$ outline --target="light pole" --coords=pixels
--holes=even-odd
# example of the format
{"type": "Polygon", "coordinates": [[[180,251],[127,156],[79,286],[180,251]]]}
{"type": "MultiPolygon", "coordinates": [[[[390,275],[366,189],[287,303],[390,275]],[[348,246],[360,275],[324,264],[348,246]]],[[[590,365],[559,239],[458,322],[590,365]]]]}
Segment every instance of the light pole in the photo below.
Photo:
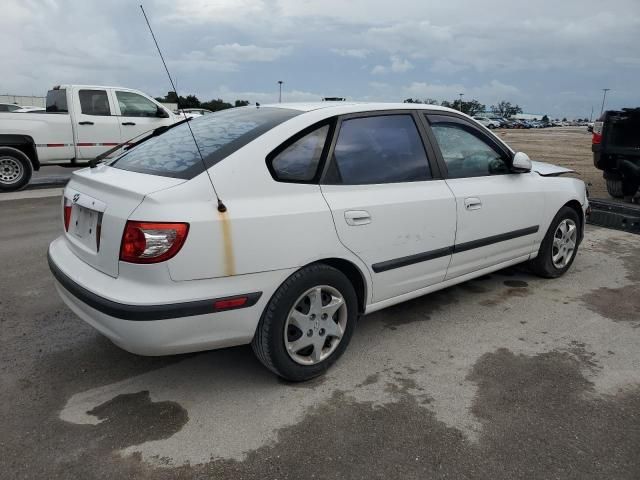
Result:
{"type": "Polygon", "coordinates": [[[459,109],[462,113],[462,104],[464,93],[459,93],[460,99],[460,104],[459,109]]]}
{"type": "Polygon", "coordinates": [[[283,81],[281,80],[278,81],[279,87],[279,103],[283,102],[282,101],[282,87],[283,81]]]}
{"type": "Polygon", "coordinates": [[[606,95],[609,90],[612,90],[609,88],[604,88],[603,91],[603,99],[601,109],[601,116],[604,110],[606,95]]]}

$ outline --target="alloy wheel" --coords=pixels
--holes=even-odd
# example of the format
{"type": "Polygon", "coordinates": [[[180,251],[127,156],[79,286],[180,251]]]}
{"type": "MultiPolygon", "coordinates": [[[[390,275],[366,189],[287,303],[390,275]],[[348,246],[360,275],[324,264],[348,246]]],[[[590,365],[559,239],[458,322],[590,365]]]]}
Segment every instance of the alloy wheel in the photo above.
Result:
{"type": "Polygon", "coordinates": [[[286,351],[295,362],[302,365],[315,365],[327,359],[336,349],[345,333],[348,316],[347,304],[341,293],[336,289],[327,285],[311,287],[297,299],[289,313],[284,327],[284,339],[286,351]]]}
{"type": "Polygon", "coordinates": [[[577,239],[577,224],[571,219],[565,219],[560,222],[555,231],[551,252],[553,265],[558,269],[563,269],[568,265],[572,258],[576,247],[577,239]]]}

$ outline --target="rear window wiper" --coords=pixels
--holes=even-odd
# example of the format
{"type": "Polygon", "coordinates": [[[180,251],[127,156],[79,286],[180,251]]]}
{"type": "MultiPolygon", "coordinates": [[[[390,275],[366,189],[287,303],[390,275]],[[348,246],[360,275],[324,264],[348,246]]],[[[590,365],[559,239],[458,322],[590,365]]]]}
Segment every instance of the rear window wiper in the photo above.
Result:
{"type": "Polygon", "coordinates": [[[140,135],[147,135],[134,142],[131,141],[141,136],[139,135],[117,145],[89,161],[89,167],[94,168],[106,158],[113,153],[124,147],[127,151],[150,139],[160,135],[171,129],[191,120],[193,118],[189,117],[172,124],[159,127],[149,132],[146,132],[140,135]]]}

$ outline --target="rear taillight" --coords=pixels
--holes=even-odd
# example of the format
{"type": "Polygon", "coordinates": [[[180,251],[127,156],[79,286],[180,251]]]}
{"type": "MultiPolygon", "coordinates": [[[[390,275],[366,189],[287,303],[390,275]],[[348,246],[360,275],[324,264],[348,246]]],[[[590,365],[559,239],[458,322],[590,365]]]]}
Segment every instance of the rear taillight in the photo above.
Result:
{"type": "Polygon", "coordinates": [[[188,223],[161,223],[149,222],[127,221],[122,239],[120,253],[120,260],[125,262],[146,264],[166,261],[177,254],[185,242],[189,227],[188,223]]]}
{"type": "Polygon", "coordinates": [[[64,197],[63,202],[63,217],[65,232],[68,232],[71,218],[72,208],[72,202],[68,198],[64,197]]]}
{"type": "Polygon", "coordinates": [[[598,121],[594,123],[592,139],[592,144],[601,144],[602,139],[603,123],[602,121],[598,121]]]}

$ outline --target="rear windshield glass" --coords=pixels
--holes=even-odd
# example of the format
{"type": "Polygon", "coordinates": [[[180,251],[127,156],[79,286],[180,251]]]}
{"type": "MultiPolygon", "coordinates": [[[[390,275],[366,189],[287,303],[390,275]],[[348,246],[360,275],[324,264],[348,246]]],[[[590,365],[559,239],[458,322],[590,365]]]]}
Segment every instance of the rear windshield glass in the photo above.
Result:
{"type": "Polygon", "coordinates": [[[613,147],[626,148],[631,148],[635,149],[640,148],[640,109],[628,109],[622,112],[617,112],[609,117],[609,124],[607,125],[608,135],[608,144],[613,147]]]}
{"type": "MultiPolygon", "coordinates": [[[[297,110],[263,107],[241,107],[234,108],[195,118],[189,122],[207,167],[210,167],[277,125],[299,114],[297,110]]],[[[174,128],[159,136],[145,142],[111,162],[111,166],[125,170],[171,177],[190,179],[202,172],[203,168],[196,146],[186,123],[174,128]]]]}
{"type": "Polygon", "coordinates": [[[68,113],[68,108],[67,104],[66,91],[65,89],[49,90],[46,99],[46,112],[51,113],[68,113]]]}

